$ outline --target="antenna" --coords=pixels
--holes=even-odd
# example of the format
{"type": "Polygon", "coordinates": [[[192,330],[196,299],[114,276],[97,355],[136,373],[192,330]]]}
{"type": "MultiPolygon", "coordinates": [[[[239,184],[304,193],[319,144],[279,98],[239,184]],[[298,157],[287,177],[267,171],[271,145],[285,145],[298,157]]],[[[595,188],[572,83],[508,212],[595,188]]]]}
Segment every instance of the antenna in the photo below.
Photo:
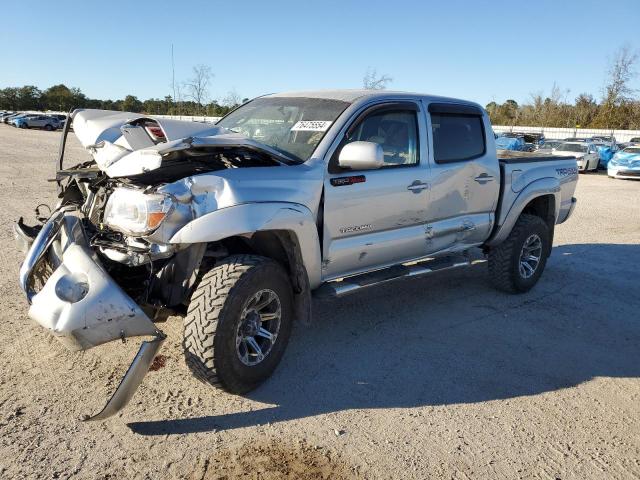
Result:
{"type": "Polygon", "coordinates": [[[172,42],[171,47],[171,53],[172,73],[172,79],[173,97],[172,97],[174,105],[176,104],[176,97],[175,76],[175,72],[174,51],[174,46],[172,42]]]}

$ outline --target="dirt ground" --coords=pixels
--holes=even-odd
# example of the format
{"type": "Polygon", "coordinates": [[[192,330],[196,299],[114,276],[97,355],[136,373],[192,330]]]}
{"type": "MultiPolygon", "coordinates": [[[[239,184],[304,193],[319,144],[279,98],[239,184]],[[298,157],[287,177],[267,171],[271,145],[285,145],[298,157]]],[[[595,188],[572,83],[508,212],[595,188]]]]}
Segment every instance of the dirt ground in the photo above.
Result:
{"type": "MultiPolygon", "coordinates": [[[[574,217],[556,230],[555,249],[539,285],[528,294],[516,296],[497,293],[488,286],[485,266],[387,285],[342,300],[316,302],[313,326],[297,326],[280,368],[267,383],[244,398],[214,390],[192,378],[181,358],[181,321],[174,317],[161,327],[169,335],[156,370],[150,373],[128,407],[119,415],[101,423],[81,423],[80,417],[100,410],[136,352],[139,342],[113,343],[81,353],[70,352],[27,318],[27,303],[18,286],[17,273],[22,257],[14,245],[11,225],[21,215],[32,221],[34,205],[54,202],[54,162],[59,134],[0,126],[0,289],[0,479],[178,478],[195,479],[438,478],[522,478],[579,479],[640,478],[640,182],[608,179],[604,173],[581,175],[576,195],[579,201],[574,217]]],[[[86,156],[73,137],[68,148],[76,161],[86,156]]]]}

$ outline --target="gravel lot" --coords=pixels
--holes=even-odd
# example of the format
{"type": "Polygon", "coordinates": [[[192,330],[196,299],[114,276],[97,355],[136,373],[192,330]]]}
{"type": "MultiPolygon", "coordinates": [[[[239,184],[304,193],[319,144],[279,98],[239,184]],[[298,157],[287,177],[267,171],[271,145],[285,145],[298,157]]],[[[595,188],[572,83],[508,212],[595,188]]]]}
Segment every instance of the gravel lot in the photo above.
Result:
{"type": "MultiPolygon", "coordinates": [[[[311,327],[297,326],[283,361],[272,380],[245,398],[218,392],[192,378],[181,358],[181,320],[172,317],[162,328],[170,335],[163,351],[165,366],[150,373],[124,413],[101,423],[81,423],[81,415],[97,412],[117,385],[139,344],[134,338],[125,345],[113,343],[82,353],[70,353],[27,318],[27,304],[16,282],[21,255],[14,246],[11,225],[21,214],[31,221],[36,203],[54,203],[55,185],[45,180],[52,177],[59,134],[0,126],[0,239],[5,247],[0,253],[0,372],[0,478],[303,478],[530,478],[640,478],[640,304],[638,266],[640,262],[640,182],[608,179],[603,173],[580,176],[575,216],[556,230],[555,249],[540,283],[532,292],[518,297],[497,293],[487,285],[486,266],[378,287],[341,301],[324,301],[314,304],[316,321],[311,327]]],[[[73,137],[68,150],[77,161],[87,157],[73,137]]]]}

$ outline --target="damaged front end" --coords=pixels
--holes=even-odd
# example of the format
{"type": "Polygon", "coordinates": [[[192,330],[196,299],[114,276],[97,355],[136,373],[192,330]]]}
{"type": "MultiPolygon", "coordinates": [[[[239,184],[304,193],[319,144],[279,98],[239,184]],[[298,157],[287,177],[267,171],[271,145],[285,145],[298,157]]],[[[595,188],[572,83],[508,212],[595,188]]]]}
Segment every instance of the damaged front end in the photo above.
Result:
{"type": "Polygon", "coordinates": [[[70,350],[83,350],[115,340],[138,336],[154,336],[153,340],[144,342],[116,391],[102,411],[86,420],[102,420],[114,414],[126,405],[142,381],[165,337],[139,305],[129,296],[107,272],[89,246],[87,233],[78,211],[71,206],[65,206],[54,212],[33,239],[34,230],[25,228],[21,221],[16,226],[16,236],[20,245],[26,246],[31,244],[20,270],[20,283],[30,303],[29,316],[47,329],[70,350]]]}
{"type": "Polygon", "coordinates": [[[142,381],[165,337],[155,324],[166,319],[169,314],[184,314],[201,265],[225,254],[224,248],[203,243],[171,242],[176,233],[195,219],[223,206],[243,202],[228,187],[225,178],[200,174],[244,167],[267,167],[281,165],[289,161],[280,154],[236,134],[205,124],[156,120],[127,113],[80,110],[71,113],[75,135],[91,154],[92,159],[70,168],[62,168],[70,120],[65,127],[61,142],[56,179],[59,189],[59,202],[47,219],[37,215],[43,225],[29,228],[20,218],[15,227],[16,240],[27,255],[20,271],[20,283],[30,304],[29,316],[49,331],[71,350],[85,350],[107,342],[139,336],[152,336],[153,340],[144,342],[116,391],[103,410],[87,420],[101,420],[114,414],[126,405],[142,381]]]}
{"type": "MultiPolygon", "coordinates": [[[[142,381],[165,338],[154,322],[164,320],[170,314],[183,309],[203,254],[201,245],[177,246],[150,240],[149,235],[163,236],[157,231],[170,212],[172,219],[161,227],[169,232],[190,219],[190,208],[167,193],[148,196],[150,206],[159,197],[171,200],[157,206],[157,211],[146,212],[151,220],[140,233],[126,234],[127,227],[135,228],[131,221],[121,229],[107,225],[105,215],[111,205],[111,215],[123,214],[118,209],[133,201],[131,192],[140,198],[151,186],[132,183],[126,178],[113,179],[93,160],[65,170],[61,167],[69,128],[69,120],[63,133],[56,179],[59,187],[59,203],[48,218],[37,215],[42,225],[29,227],[20,218],[14,228],[17,246],[27,254],[18,274],[20,283],[30,305],[29,316],[50,332],[70,350],[85,350],[111,341],[140,336],[154,337],[149,341],[144,341],[116,391],[101,412],[93,416],[85,416],[84,420],[101,420],[113,415],[126,405],[142,381]],[[117,205],[109,201],[117,191],[123,196],[117,205]]],[[[168,140],[163,130],[145,120],[142,124],[153,143],[164,143],[168,140]]],[[[122,129],[134,130],[140,126],[126,122],[122,129]]],[[[76,128],[76,135],[87,135],[86,131],[76,128]]],[[[131,154],[135,147],[125,143],[131,154]]],[[[143,215],[141,211],[132,211],[131,215],[143,215]]],[[[96,147],[89,147],[93,154],[96,147]]]]}
{"type": "Polygon", "coordinates": [[[78,211],[72,206],[65,206],[55,211],[34,238],[34,229],[26,228],[20,219],[15,228],[18,245],[30,247],[20,270],[20,283],[30,303],[29,316],[50,332],[71,350],[83,350],[115,340],[136,336],[154,336],[153,341],[144,341],[116,391],[102,411],[91,417],[87,416],[84,420],[101,420],[113,415],[126,405],[141,383],[165,337],[141,308],[107,273],[89,247],[87,234],[78,211]]]}

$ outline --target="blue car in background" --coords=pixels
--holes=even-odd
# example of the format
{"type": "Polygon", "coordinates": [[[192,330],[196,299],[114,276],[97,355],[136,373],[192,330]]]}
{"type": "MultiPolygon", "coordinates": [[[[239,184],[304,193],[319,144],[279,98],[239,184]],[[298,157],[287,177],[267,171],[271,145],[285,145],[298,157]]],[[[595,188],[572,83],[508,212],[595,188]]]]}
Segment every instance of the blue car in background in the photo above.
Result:
{"type": "Polygon", "coordinates": [[[495,140],[496,148],[501,150],[524,151],[525,149],[525,140],[521,137],[499,136],[495,140]]]}
{"type": "Polygon", "coordinates": [[[609,177],[623,179],[640,179],[640,145],[635,146],[630,146],[614,154],[607,166],[607,172],[609,177]]]}

